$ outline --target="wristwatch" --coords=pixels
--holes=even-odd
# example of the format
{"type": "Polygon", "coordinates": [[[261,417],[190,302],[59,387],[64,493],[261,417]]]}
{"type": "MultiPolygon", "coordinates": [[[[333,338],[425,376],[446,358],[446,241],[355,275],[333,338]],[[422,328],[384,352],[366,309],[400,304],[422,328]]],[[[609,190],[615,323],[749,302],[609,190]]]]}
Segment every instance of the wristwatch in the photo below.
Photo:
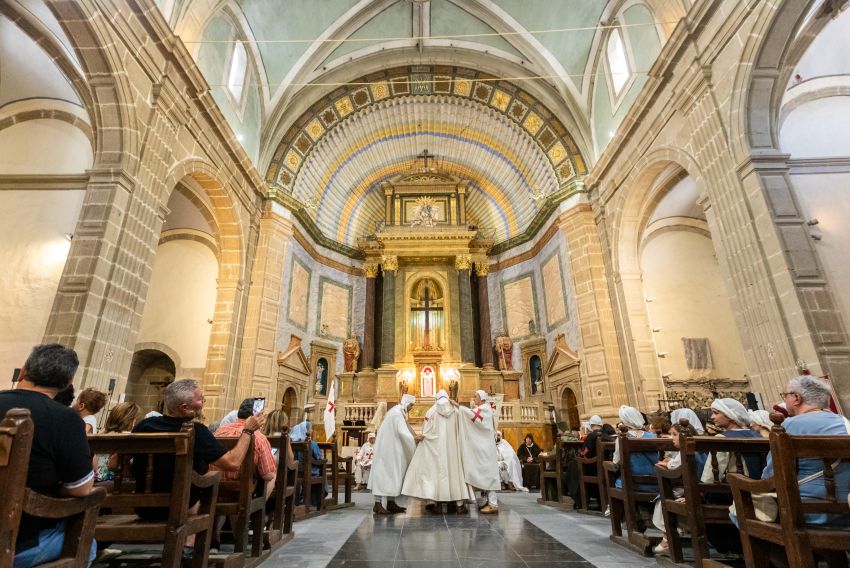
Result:
{"type": "Polygon", "coordinates": [[[246,433],[250,436],[252,436],[254,435],[254,431],[247,428],[244,428],[242,431],[243,434],[246,433]]]}

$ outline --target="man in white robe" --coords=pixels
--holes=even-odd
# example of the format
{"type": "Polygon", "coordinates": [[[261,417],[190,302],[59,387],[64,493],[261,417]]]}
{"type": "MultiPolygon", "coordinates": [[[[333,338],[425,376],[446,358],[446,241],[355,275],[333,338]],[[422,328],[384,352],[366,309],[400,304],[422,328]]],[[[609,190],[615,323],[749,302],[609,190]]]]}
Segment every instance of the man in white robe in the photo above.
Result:
{"type": "Polygon", "coordinates": [[[360,447],[355,454],[354,459],[354,469],[355,481],[358,485],[358,489],[363,490],[368,483],[374,456],[374,451],[375,433],[370,432],[367,437],[367,442],[360,447]]]}
{"type": "Polygon", "coordinates": [[[403,495],[414,497],[428,501],[428,507],[437,514],[442,510],[442,502],[457,502],[459,514],[466,512],[464,501],[475,497],[465,482],[459,436],[459,412],[453,407],[445,390],[440,390],[437,394],[434,405],[426,414],[423,432],[424,438],[417,448],[406,474],[402,490],[403,495]]]}
{"type": "Polygon", "coordinates": [[[414,396],[406,394],[402,398],[400,404],[394,407],[387,412],[377,434],[377,439],[374,449],[374,456],[368,486],[375,497],[373,512],[379,514],[405,513],[406,509],[397,505],[395,499],[400,494],[405,474],[416,449],[416,443],[423,437],[414,435],[407,422],[407,413],[416,401],[414,396]],[[382,503],[386,497],[386,506],[382,503]]]}
{"type": "Polygon", "coordinates": [[[493,410],[487,399],[487,392],[478,389],[475,394],[473,407],[469,408],[458,405],[456,401],[451,402],[460,409],[460,429],[465,477],[466,482],[486,496],[486,505],[479,508],[479,513],[488,514],[498,513],[497,492],[501,487],[496,449],[493,416],[493,410]]]}
{"type": "Polygon", "coordinates": [[[528,489],[523,486],[522,469],[517,454],[509,443],[503,439],[502,432],[496,431],[496,445],[499,471],[501,482],[508,486],[511,490],[518,491],[528,492],[528,489]]]}

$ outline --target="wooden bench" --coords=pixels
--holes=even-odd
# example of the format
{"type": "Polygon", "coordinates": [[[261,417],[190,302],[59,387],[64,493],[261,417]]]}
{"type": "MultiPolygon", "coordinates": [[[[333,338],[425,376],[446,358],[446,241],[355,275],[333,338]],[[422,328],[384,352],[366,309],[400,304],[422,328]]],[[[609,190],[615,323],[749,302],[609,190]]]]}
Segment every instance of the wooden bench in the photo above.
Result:
{"type": "MultiPolygon", "coordinates": [[[[224,566],[237,566],[244,563],[244,554],[248,547],[249,535],[249,525],[253,527],[253,535],[250,539],[251,548],[249,558],[258,560],[263,554],[263,538],[265,523],[265,492],[266,482],[258,476],[253,456],[254,448],[254,439],[252,435],[250,444],[239,470],[238,480],[221,479],[216,506],[216,516],[223,515],[229,518],[233,532],[234,554],[243,558],[233,558],[229,555],[219,554],[209,562],[224,566]]],[[[240,437],[218,438],[217,440],[229,451],[236,447],[240,437]]]]}
{"type": "Polygon", "coordinates": [[[292,449],[296,456],[300,453],[305,457],[298,464],[298,469],[296,477],[295,491],[296,495],[300,494],[302,502],[295,507],[295,519],[299,520],[326,513],[326,502],[323,496],[327,465],[325,461],[313,459],[309,441],[291,442],[292,449]],[[311,497],[314,492],[319,492],[318,507],[313,507],[311,497]],[[318,475],[312,475],[312,467],[319,467],[318,475]]]}
{"type": "Polygon", "coordinates": [[[850,439],[846,436],[794,436],[787,434],[781,424],[783,416],[775,413],[770,416],[774,424],[769,440],[775,476],[764,480],[752,480],[737,474],[729,474],[728,479],[732,489],[747,567],[767,568],[771,554],[771,546],[784,549],[790,568],[815,568],[818,564],[816,555],[826,560],[830,567],[847,566],[847,553],[850,549],[850,530],[806,523],[806,515],[815,514],[848,515],[848,501],[837,496],[834,465],[837,460],[850,461],[850,439]],[[799,459],[819,460],[823,465],[823,478],[826,495],[820,499],[804,499],[800,496],[797,469],[799,459]],[[763,521],[756,519],[754,495],[775,491],[779,515],[778,522],[763,521]]]}
{"type": "Polygon", "coordinates": [[[592,457],[583,457],[579,456],[575,459],[579,465],[579,478],[581,501],[580,506],[577,512],[588,514],[602,515],[608,505],[607,492],[603,462],[612,460],[614,451],[614,442],[605,442],[601,435],[596,438],[596,455],[592,457]],[[596,494],[597,500],[597,510],[591,509],[590,500],[592,492],[596,494]]]}
{"type": "Polygon", "coordinates": [[[646,556],[650,556],[652,548],[661,538],[651,538],[644,534],[647,527],[646,519],[642,517],[641,510],[647,508],[657,495],[657,481],[655,475],[636,475],[632,473],[631,455],[637,453],[654,454],[656,463],[662,458],[664,452],[675,450],[670,438],[629,438],[624,427],[618,436],[620,447],[621,464],[616,464],[612,461],[605,461],[604,465],[612,531],[611,540],[620,545],[646,556]],[[638,485],[650,485],[652,490],[637,490],[638,485]],[[622,482],[622,487],[615,486],[618,475],[622,482]],[[623,535],[623,521],[626,526],[626,536],[623,535]]]}
{"type": "Polygon", "coordinates": [[[330,465],[327,471],[330,493],[326,500],[326,506],[329,510],[354,506],[352,495],[354,480],[353,457],[341,457],[335,442],[318,443],[323,453],[323,460],[330,465]],[[339,487],[341,483],[343,487],[344,502],[339,502],[339,487]]]}
{"type": "Polygon", "coordinates": [[[540,478],[539,484],[541,495],[538,499],[538,503],[570,510],[574,509],[574,501],[567,493],[564,484],[568,469],[579,453],[583,444],[580,440],[558,440],[553,455],[539,456],[540,478]]]}
{"type": "Polygon", "coordinates": [[[34,428],[28,409],[10,409],[0,424],[0,532],[0,566],[13,566],[16,540],[20,526],[22,513],[53,519],[66,519],[65,541],[59,559],[42,565],[51,568],[83,568],[87,566],[94,533],[94,524],[101,504],[106,494],[104,489],[95,488],[90,495],[82,498],[53,498],[31,491],[26,485],[34,428]]]}
{"type": "Polygon", "coordinates": [[[269,441],[273,449],[278,449],[279,459],[275,487],[270,499],[274,505],[269,515],[271,520],[270,528],[267,532],[269,544],[273,549],[292,539],[294,535],[293,526],[295,505],[294,501],[295,495],[295,485],[297,470],[297,462],[290,462],[287,450],[289,443],[289,431],[287,427],[284,432],[279,435],[269,437],[269,441]]]}
{"type": "Polygon", "coordinates": [[[682,434],[680,440],[681,467],[672,470],[656,466],[656,473],[667,538],[670,550],[670,558],[658,556],[659,564],[684,568],[691,565],[691,561],[685,562],[683,554],[683,539],[678,532],[680,527],[688,529],[693,551],[693,565],[697,567],[718,566],[711,558],[706,525],[732,525],[729,515],[729,503],[731,499],[731,488],[718,467],[717,453],[728,453],[730,464],[734,464],[737,472],[744,472],[745,459],[757,459],[761,468],[766,463],[769,446],[768,440],[761,438],[735,438],[700,436],[692,437],[682,434]],[[698,461],[698,454],[706,455],[713,474],[711,483],[702,483],[703,470],[698,461]],[[673,489],[681,485],[685,502],[677,502],[673,489]]]}
{"type": "MultiPolygon", "coordinates": [[[[207,564],[220,478],[220,472],[211,472],[201,475],[193,471],[194,426],[189,421],[179,433],[132,434],[110,434],[89,436],[89,443],[94,454],[119,454],[119,467],[114,480],[114,491],[105,498],[102,507],[111,511],[98,517],[94,537],[103,542],[114,543],[163,544],[161,564],[165,568],[181,566],[183,547],[186,537],[193,534],[196,538],[191,563],[194,568],[204,568],[207,564]],[[169,489],[153,492],[154,463],[165,459],[174,459],[173,475],[169,489]],[[163,510],[162,519],[142,518],[130,512],[138,508],[157,508],[163,510]],[[190,486],[200,489],[200,506],[197,513],[189,514],[190,486]],[[132,477],[133,464],[144,471],[144,491],[137,492],[137,480],[132,477]]],[[[119,563],[126,559],[122,555],[113,560],[119,563]]]]}

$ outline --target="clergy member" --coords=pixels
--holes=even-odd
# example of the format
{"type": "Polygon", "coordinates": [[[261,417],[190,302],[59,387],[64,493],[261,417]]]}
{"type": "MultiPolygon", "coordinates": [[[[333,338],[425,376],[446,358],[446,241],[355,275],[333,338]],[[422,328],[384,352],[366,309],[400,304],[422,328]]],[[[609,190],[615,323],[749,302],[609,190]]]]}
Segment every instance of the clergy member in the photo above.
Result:
{"type": "Polygon", "coordinates": [[[500,479],[502,483],[508,486],[511,490],[518,491],[528,492],[528,489],[523,486],[522,472],[522,468],[517,455],[512,446],[504,439],[501,431],[496,431],[496,445],[500,479]]]}
{"type": "Polygon", "coordinates": [[[459,515],[466,512],[465,500],[475,498],[465,481],[459,437],[458,412],[452,405],[445,390],[440,390],[436,396],[435,403],[425,416],[422,442],[418,445],[405,477],[401,494],[429,501],[427,507],[436,513],[442,512],[442,502],[457,502],[459,515]]]}
{"type": "Polygon", "coordinates": [[[474,488],[481,491],[486,497],[486,505],[479,508],[479,513],[488,514],[498,513],[496,493],[501,487],[495,442],[495,432],[493,417],[493,410],[487,400],[487,393],[482,390],[477,390],[474,397],[474,406],[470,408],[459,406],[455,400],[450,402],[460,409],[460,429],[465,477],[466,482],[474,488]]]}
{"type": "Polygon", "coordinates": [[[367,434],[367,442],[358,449],[354,457],[354,472],[358,490],[363,490],[368,483],[374,456],[374,445],[376,437],[374,431],[367,434]]]}
{"type": "Polygon", "coordinates": [[[379,514],[405,513],[406,509],[397,505],[394,499],[400,494],[405,474],[416,449],[416,442],[423,437],[414,435],[407,422],[407,413],[416,401],[414,396],[406,394],[402,398],[400,404],[394,407],[387,412],[377,434],[377,441],[374,447],[374,456],[368,486],[375,497],[373,512],[379,514]],[[383,504],[383,497],[388,501],[385,507],[383,504]]]}

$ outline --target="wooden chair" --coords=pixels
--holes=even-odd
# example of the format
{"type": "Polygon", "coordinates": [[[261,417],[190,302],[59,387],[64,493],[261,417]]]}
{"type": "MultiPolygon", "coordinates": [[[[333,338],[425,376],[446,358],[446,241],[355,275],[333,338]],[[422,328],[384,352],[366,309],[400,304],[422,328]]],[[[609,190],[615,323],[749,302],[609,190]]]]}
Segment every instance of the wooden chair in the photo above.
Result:
{"type": "Polygon", "coordinates": [[[270,514],[271,522],[271,527],[268,533],[269,544],[273,548],[279,546],[292,539],[293,534],[295,484],[297,472],[297,462],[290,463],[287,450],[289,443],[289,433],[288,428],[280,435],[268,437],[273,449],[278,449],[279,460],[275,485],[271,499],[274,505],[270,514]]]}
{"type": "Polygon", "coordinates": [[[296,520],[307,518],[325,513],[327,509],[323,493],[326,476],[327,464],[324,460],[317,460],[313,459],[309,441],[291,442],[292,448],[296,455],[301,452],[304,458],[298,465],[298,473],[296,479],[296,495],[300,494],[303,502],[295,507],[295,516],[296,520]],[[311,497],[314,492],[319,492],[318,507],[314,508],[311,504],[311,497]],[[318,475],[312,475],[312,467],[319,467],[318,475]]]}
{"type": "Polygon", "coordinates": [[[791,436],[781,427],[782,415],[775,413],[770,416],[774,424],[769,440],[775,476],[762,480],[751,480],[738,474],[729,474],[728,479],[733,493],[747,568],[768,568],[772,547],[784,549],[790,568],[815,568],[818,564],[816,554],[825,559],[830,567],[847,566],[847,553],[850,549],[850,531],[819,525],[806,524],[806,515],[815,514],[848,515],[848,505],[846,499],[837,498],[837,490],[844,489],[836,486],[834,465],[839,460],[850,461],[850,439],[846,436],[791,436]],[[797,469],[799,459],[819,460],[823,465],[823,478],[826,495],[820,499],[801,499],[797,469]],[[775,491],[779,514],[778,522],[761,521],[756,518],[754,496],[775,491]]]}
{"type": "MultiPolygon", "coordinates": [[[[252,436],[249,448],[239,470],[238,480],[221,479],[216,507],[216,516],[223,515],[229,517],[233,531],[234,553],[242,557],[248,546],[250,524],[254,527],[249,558],[259,558],[263,552],[263,530],[265,526],[265,490],[266,482],[258,476],[253,456],[254,448],[254,440],[252,436]]],[[[219,442],[229,451],[239,443],[239,437],[230,438],[218,438],[219,442]]],[[[221,557],[216,555],[216,564],[232,565],[231,559],[225,555],[221,557]]]]}
{"type": "Polygon", "coordinates": [[[23,512],[35,516],[66,520],[65,540],[59,559],[41,566],[68,568],[86,568],[94,534],[94,523],[105,494],[103,489],[94,489],[90,495],[82,498],[53,498],[31,491],[26,485],[34,428],[28,409],[10,409],[0,424],[0,509],[0,567],[13,566],[16,540],[23,512]]]}
{"type": "Polygon", "coordinates": [[[325,463],[331,464],[327,471],[330,494],[326,499],[326,506],[329,510],[354,506],[352,495],[352,491],[354,482],[353,457],[341,457],[335,442],[318,443],[323,453],[325,463]],[[343,485],[344,497],[344,502],[339,502],[339,487],[341,483],[343,485]]]}
{"type": "Polygon", "coordinates": [[[753,457],[759,459],[763,468],[769,449],[768,440],[755,438],[748,439],[704,436],[689,437],[682,433],[680,440],[681,467],[671,470],[656,466],[656,472],[670,554],[669,558],[658,556],[659,564],[683,568],[692,565],[684,560],[682,538],[679,533],[679,527],[688,528],[693,550],[693,565],[697,567],[718,566],[710,557],[706,525],[731,525],[728,502],[731,497],[731,489],[717,466],[717,453],[728,453],[730,462],[735,464],[736,471],[744,472],[744,460],[753,457]],[[701,478],[703,471],[698,465],[698,454],[708,455],[712,465],[713,479],[711,483],[702,483],[701,478]],[[673,489],[680,485],[684,491],[685,503],[677,502],[673,489]]]}
{"type": "Polygon", "coordinates": [[[647,527],[646,521],[641,514],[641,509],[646,509],[657,495],[657,481],[655,475],[636,475],[632,473],[631,455],[635,453],[654,454],[658,462],[666,451],[671,451],[675,449],[670,438],[648,438],[633,439],[626,435],[627,430],[623,428],[619,435],[621,464],[616,464],[611,461],[605,461],[606,489],[608,497],[612,530],[611,540],[624,547],[649,557],[652,548],[661,538],[651,538],[644,534],[647,527]],[[640,485],[652,485],[652,490],[637,490],[640,485]],[[622,487],[615,486],[618,475],[622,482],[622,487]],[[622,526],[624,521],[626,526],[626,534],[624,537],[622,526]]]}
{"type": "Polygon", "coordinates": [[[588,514],[602,515],[607,507],[608,502],[603,463],[612,459],[614,451],[614,442],[605,442],[601,435],[596,438],[596,456],[589,458],[579,456],[575,459],[579,465],[579,476],[581,503],[577,512],[588,514]],[[596,495],[598,510],[590,509],[590,496],[594,491],[596,495]]]}
{"type": "Polygon", "coordinates": [[[541,493],[538,503],[573,510],[574,503],[567,493],[564,485],[568,468],[571,462],[575,460],[582,446],[582,442],[578,440],[558,440],[553,455],[539,456],[540,480],[539,484],[541,493]]]}
{"type": "MultiPolygon", "coordinates": [[[[210,472],[201,476],[192,469],[194,440],[194,426],[188,422],[180,433],[133,434],[112,434],[89,436],[89,443],[94,454],[118,454],[121,465],[114,480],[114,492],[106,497],[102,506],[113,511],[97,518],[95,537],[99,540],[112,543],[163,544],[161,563],[162,568],[176,568],[181,565],[183,546],[187,536],[195,533],[196,537],[191,563],[194,568],[204,568],[207,564],[220,478],[220,472],[210,472]],[[154,464],[165,459],[174,459],[174,469],[170,487],[166,490],[153,492],[154,464]],[[135,514],[119,514],[139,508],[155,508],[163,510],[162,520],[142,518],[135,514]],[[144,490],[138,493],[135,479],[129,479],[128,472],[132,471],[131,458],[144,472],[144,490]],[[200,489],[200,506],[197,513],[189,514],[190,486],[200,489]]],[[[114,560],[121,563],[122,556],[114,560]]]]}

